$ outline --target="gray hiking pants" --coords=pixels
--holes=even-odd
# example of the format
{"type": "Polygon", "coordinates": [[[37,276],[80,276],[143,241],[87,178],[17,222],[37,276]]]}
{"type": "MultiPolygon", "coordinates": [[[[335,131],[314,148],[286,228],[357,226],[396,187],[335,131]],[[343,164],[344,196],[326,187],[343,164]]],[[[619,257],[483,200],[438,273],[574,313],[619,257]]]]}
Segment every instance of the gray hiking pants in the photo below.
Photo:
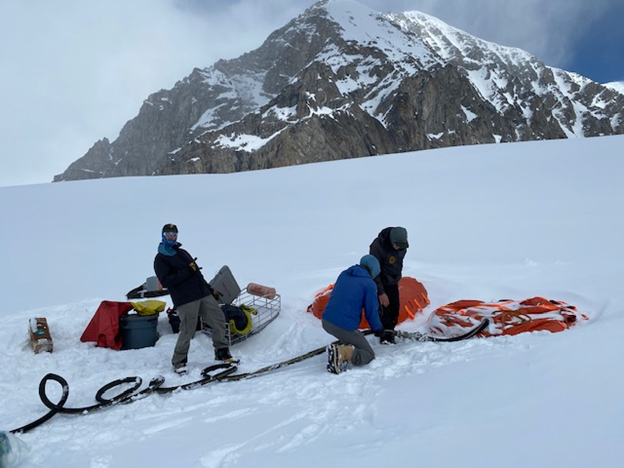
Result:
{"type": "Polygon", "coordinates": [[[179,334],[172,360],[174,368],[180,367],[186,363],[191,340],[193,337],[197,327],[198,316],[211,327],[213,344],[214,348],[224,348],[230,346],[226,340],[225,318],[223,313],[217,302],[211,294],[198,300],[187,303],[176,308],[181,321],[180,323],[179,334]]]}
{"type": "Polygon", "coordinates": [[[357,330],[350,331],[337,326],[332,323],[322,319],[322,326],[324,330],[338,339],[341,344],[349,344],[354,345],[354,352],[352,362],[354,366],[361,366],[370,363],[375,357],[374,351],[364,335],[357,330]]]}

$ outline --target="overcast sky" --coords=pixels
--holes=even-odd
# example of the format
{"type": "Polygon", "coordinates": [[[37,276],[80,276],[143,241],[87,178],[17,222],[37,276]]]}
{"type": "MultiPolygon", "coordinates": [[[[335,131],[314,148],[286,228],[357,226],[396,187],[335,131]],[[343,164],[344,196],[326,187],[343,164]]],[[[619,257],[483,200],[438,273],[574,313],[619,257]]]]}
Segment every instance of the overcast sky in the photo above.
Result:
{"type": "MultiPolygon", "coordinates": [[[[313,4],[314,0],[60,0],[0,0],[0,88],[4,95],[0,109],[0,186],[46,183],[83,155],[98,140],[104,137],[114,140],[125,123],[136,116],[142,102],[149,94],[164,88],[168,89],[191,72],[194,67],[207,67],[220,58],[229,59],[259,47],[268,35],[313,4]]],[[[359,0],[363,4],[379,11],[399,12],[417,10],[433,15],[456,27],[487,40],[524,49],[549,65],[577,72],[599,82],[624,81],[624,29],[621,24],[624,14],[624,0],[359,0]]]]}

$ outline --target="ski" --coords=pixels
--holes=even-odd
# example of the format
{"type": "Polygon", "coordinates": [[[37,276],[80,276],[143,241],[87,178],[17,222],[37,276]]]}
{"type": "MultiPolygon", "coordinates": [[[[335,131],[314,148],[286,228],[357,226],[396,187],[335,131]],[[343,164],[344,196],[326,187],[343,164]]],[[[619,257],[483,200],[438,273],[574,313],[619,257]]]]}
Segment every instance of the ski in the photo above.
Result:
{"type": "MultiPolygon", "coordinates": [[[[232,375],[226,375],[224,378],[218,377],[216,379],[220,381],[233,381],[249,379],[260,375],[298,363],[315,356],[322,354],[326,352],[326,346],[318,348],[307,353],[285,361],[264,367],[255,371],[232,375]]],[[[333,343],[337,343],[337,341],[333,343]]]]}
{"type": "MultiPolygon", "coordinates": [[[[216,380],[223,381],[230,381],[245,380],[279,369],[283,368],[321,354],[326,352],[327,347],[321,347],[300,356],[250,372],[241,374],[227,375],[223,377],[217,377],[216,380]]],[[[395,330],[395,336],[406,339],[424,342],[453,342],[468,339],[473,337],[486,328],[490,323],[489,319],[484,318],[480,324],[463,334],[454,337],[442,338],[435,337],[417,332],[408,332],[395,330]]],[[[374,333],[371,329],[363,332],[366,335],[374,333]]],[[[331,344],[337,344],[340,342],[337,341],[331,344]]]]}
{"type": "Polygon", "coordinates": [[[477,326],[462,334],[452,337],[437,337],[417,332],[409,332],[398,330],[393,330],[396,337],[408,340],[423,342],[453,342],[465,340],[473,337],[489,326],[490,322],[489,318],[484,318],[477,326]]]}

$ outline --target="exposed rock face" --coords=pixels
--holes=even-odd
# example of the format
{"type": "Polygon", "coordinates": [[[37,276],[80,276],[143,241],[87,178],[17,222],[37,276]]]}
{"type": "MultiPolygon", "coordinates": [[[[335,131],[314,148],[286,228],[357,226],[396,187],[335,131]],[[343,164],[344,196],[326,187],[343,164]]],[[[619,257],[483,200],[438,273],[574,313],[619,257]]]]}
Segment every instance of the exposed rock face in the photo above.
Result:
{"type": "Polygon", "coordinates": [[[323,0],[269,36],[261,47],[234,60],[220,61],[205,70],[196,69],[171,89],[153,93],[144,103],[137,117],[128,122],[113,143],[103,138],[54,181],[121,176],[235,172],[458,145],[606,135],[624,133],[624,95],[616,88],[603,86],[576,74],[550,68],[526,52],[486,42],[418,12],[381,15],[356,2],[334,2],[323,0]]]}

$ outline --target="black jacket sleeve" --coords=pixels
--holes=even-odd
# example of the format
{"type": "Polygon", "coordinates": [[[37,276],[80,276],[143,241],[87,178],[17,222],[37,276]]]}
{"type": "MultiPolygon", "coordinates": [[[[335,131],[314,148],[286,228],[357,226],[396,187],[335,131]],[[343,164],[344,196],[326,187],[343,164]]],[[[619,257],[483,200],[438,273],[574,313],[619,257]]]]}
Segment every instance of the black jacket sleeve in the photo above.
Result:
{"type": "MultiPolygon", "coordinates": [[[[369,253],[377,258],[381,265],[383,262],[385,257],[385,253],[382,247],[381,248],[381,243],[379,239],[375,239],[371,244],[369,253]]],[[[375,277],[374,280],[377,286],[377,291],[378,297],[385,293],[382,281],[382,275],[381,273],[375,277]]]]}

